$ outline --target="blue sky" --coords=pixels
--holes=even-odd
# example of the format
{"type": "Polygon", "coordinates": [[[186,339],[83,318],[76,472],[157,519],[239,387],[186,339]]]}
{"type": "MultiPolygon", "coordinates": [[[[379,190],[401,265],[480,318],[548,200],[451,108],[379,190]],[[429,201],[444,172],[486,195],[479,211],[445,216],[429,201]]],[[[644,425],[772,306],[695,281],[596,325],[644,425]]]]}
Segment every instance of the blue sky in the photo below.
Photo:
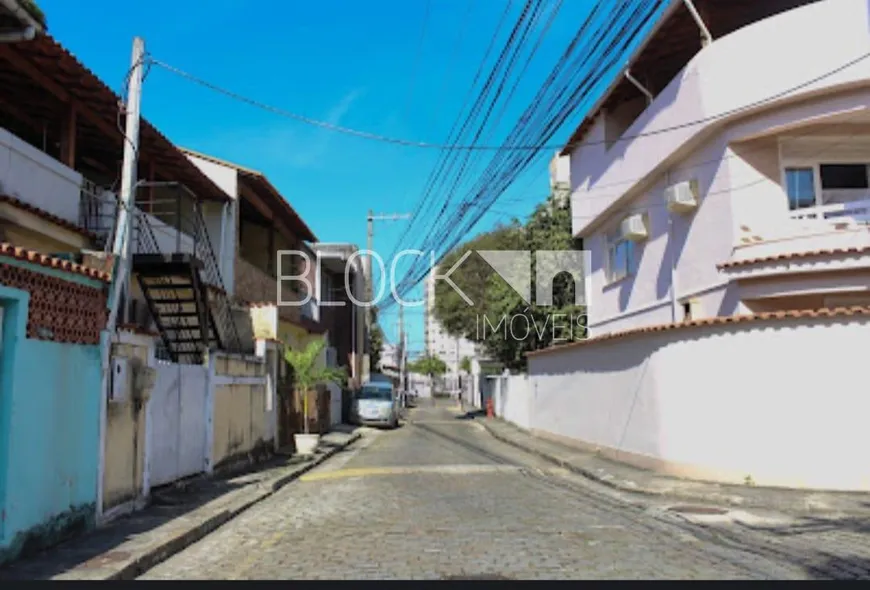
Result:
{"type": "MultiPolygon", "coordinates": [[[[53,35],[116,91],[129,66],[132,37],[141,36],[153,57],[240,94],[303,115],[377,133],[435,143],[445,141],[505,5],[503,0],[322,0],[313,3],[296,0],[152,0],[143,5],[91,0],[85,13],[77,3],[64,0],[40,0],[53,35]],[[427,5],[429,14],[422,50],[418,53],[427,5]]],[[[345,241],[365,246],[367,209],[385,213],[411,212],[437,157],[437,152],[377,143],[308,126],[234,101],[154,66],[143,89],[143,114],[176,144],[263,171],[314,230],[320,241],[345,241]]],[[[493,138],[495,144],[510,130],[591,8],[591,0],[566,0],[493,138]]],[[[519,179],[474,230],[478,232],[510,217],[507,212],[523,218],[548,194],[546,154],[539,165],[519,179]]],[[[387,255],[397,243],[404,222],[377,223],[374,249],[387,255]]],[[[422,349],[422,307],[405,310],[413,349],[422,349]]],[[[395,312],[388,313],[381,321],[389,339],[396,340],[395,312]]],[[[564,140],[579,120],[578,112],[556,138],[564,140]]],[[[519,14],[521,3],[515,1],[509,25],[519,14]]]]}

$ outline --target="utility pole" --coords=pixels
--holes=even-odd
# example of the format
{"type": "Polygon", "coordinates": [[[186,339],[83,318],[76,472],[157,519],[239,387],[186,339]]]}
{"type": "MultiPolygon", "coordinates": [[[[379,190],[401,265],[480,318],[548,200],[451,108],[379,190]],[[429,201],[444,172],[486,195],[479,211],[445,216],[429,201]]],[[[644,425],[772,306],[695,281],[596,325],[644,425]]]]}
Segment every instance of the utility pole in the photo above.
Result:
{"type": "Polygon", "coordinates": [[[399,341],[399,364],[400,386],[401,389],[405,390],[405,368],[406,348],[403,311],[403,306],[399,303],[399,317],[398,321],[399,341]]]}
{"type": "Polygon", "coordinates": [[[114,339],[122,292],[128,280],[130,262],[129,248],[131,221],[130,213],[135,201],[134,195],[137,187],[137,163],[139,139],[140,108],[145,50],[143,39],[136,37],[133,41],[130,76],[127,90],[126,123],[122,170],[120,200],[112,252],[116,260],[110,311],[105,331],[106,337],[101,350],[102,371],[101,380],[101,397],[99,423],[98,473],[96,491],[96,511],[98,522],[103,516],[103,483],[105,476],[105,440],[107,428],[107,403],[110,379],[111,346],[114,339]]]}
{"type": "Polygon", "coordinates": [[[367,303],[365,320],[366,330],[366,349],[368,352],[368,372],[370,375],[372,367],[370,366],[372,350],[371,349],[373,321],[372,307],[373,299],[373,259],[374,221],[392,221],[411,218],[411,214],[381,214],[375,215],[373,211],[369,210],[367,216],[367,254],[366,277],[366,299],[367,303]]]}
{"type": "Polygon", "coordinates": [[[456,379],[457,391],[458,389],[457,397],[461,399],[462,392],[460,370],[460,342],[458,336],[455,340],[455,359],[456,379]]]}
{"type": "MultiPolygon", "coordinates": [[[[122,293],[129,299],[128,279],[130,263],[129,245],[133,217],[131,213],[135,203],[135,194],[137,186],[137,163],[139,143],[140,111],[144,54],[144,40],[137,36],[133,41],[130,82],[127,91],[127,102],[125,114],[125,134],[120,193],[120,208],[116,223],[113,253],[118,259],[117,271],[114,280],[113,302],[108,323],[109,328],[113,329],[117,320],[122,293]]],[[[125,301],[125,318],[129,302],[125,301]]]]}

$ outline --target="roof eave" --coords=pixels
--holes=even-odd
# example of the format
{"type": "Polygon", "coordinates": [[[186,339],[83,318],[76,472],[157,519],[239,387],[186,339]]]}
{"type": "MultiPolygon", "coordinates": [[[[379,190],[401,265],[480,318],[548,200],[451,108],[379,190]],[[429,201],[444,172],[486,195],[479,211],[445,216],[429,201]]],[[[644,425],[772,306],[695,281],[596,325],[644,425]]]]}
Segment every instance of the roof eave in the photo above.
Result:
{"type": "MultiPolygon", "coordinates": [[[[560,156],[569,155],[579,142],[578,133],[588,121],[598,116],[599,112],[615,90],[623,81],[623,76],[617,75],[602,95],[575,129],[565,146],[559,152],[560,156]]],[[[650,42],[683,2],[683,0],[671,0],[670,4],[662,13],[654,25],[650,29],[628,59],[622,71],[631,67],[632,62],[645,50],[650,42]]]]}
{"type": "Polygon", "coordinates": [[[239,170],[239,172],[254,182],[260,185],[266,192],[270,194],[272,199],[280,202],[280,206],[292,219],[294,227],[291,228],[297,233],[299,238],[312,243],[317,242],[317,238],[311,229],[272,183],[261,173],[255,173],[239,170]]]}

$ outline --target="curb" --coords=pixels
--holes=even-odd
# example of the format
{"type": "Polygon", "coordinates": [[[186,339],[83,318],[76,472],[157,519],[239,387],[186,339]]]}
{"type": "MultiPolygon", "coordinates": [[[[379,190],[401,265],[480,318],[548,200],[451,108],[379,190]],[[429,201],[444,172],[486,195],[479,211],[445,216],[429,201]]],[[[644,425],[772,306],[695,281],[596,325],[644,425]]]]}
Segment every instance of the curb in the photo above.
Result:
{"type": "Polygon", "coordinates": [[[768,488],[748,488],[745,496],[738,492],[728,493],[733,484],[720,484],[687,479],[674,481],[707,486],[705,490],[694,490],[674,489],[656,490],[634,485],[627,485],[609,474],[601,475],[583,467],[565,461],[549,453],[513,440],[510,436],[499,433],[485,421],[480,421],[481,426],[495,439],[544,459],[580,476],[611,489],[626,493],[677,502],[688,501],[706,505],[718,504],[733,508],[751,509],[772,511],[805,517],[829,516],[833,515],[866,518],[868,502],[866,492],[832,492],[824,490],[804,490],[768,488]],[[760,492],[773,492],[774,497],[757,497],[760,492]],[[792,498],[775,497],[778,493],[795,494],[792,498]]]}
{"type": "Polygon", "coordinates": [[[635,486],[628,486],[566,461],[535,448],[524,445],[504,435],[497,432],[483,420],[481,423],[489,434],[500,441],[549,461],[567,470],[612,489],[624,492],[660,498],[668,498],[697,501],[708,503],[712,500],[724,502],[733,506],[745,506],[746,504],[741,497],[712,495],[708,493],[695,493],[679,491],[661,491],[635,486]]]}
{"type": "MultiPolygon", "coordinates": [[[[250,496],[245,498],[178,535],[138,556],[120,569],[101,579],[110,580],[132,580],[195,543],[256,504],[266,499],[288,484],[362,438],[360,432],[354,432],[347,441],[330,448],[305,465],[289,473],[276,478],[270,482],[264,482],[266,489],[259,489],[250,496]]],[[[258,487],[264,484],[252,484],[258,487]]]]}

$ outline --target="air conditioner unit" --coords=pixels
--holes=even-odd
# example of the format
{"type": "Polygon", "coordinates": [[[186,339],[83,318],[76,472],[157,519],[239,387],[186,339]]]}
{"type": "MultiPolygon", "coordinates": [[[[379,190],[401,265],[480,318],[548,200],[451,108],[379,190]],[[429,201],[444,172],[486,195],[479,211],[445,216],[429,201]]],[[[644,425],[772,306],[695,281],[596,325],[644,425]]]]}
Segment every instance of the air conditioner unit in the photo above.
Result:
{"type": "Polygon", "coordinates": [[[697,208],[698,204],[698,196],[699,192],[697,179],[678,183],[669,187],[665,191],[665,199],[668,210],[677,213],[683,213],[691,211],[697,208]]]}
{"type": "Polygon", "coordinates": [[[622,221],[620,229],[621,235],[626,239],[632,241],[641,241],[648,238],[648,231],[645,214],[635,214],[628,217],[622,221]]]}

